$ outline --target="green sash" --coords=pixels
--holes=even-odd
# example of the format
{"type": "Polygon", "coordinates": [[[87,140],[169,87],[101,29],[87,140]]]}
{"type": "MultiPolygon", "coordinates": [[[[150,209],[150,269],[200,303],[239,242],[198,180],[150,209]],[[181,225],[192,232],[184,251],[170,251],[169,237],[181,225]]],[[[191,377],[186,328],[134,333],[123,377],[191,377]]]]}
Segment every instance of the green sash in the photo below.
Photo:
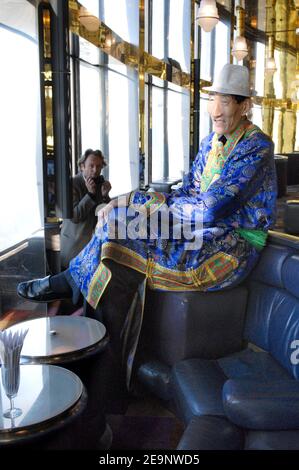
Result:
{"type": "Polygon", "coordinates": [[[266,241],[267,239],[268,233],[263,231],[264,230],[249,230],[240,228],[235,230],[238,233],[256,248],[260,250],[266,245],[266,241]]]}

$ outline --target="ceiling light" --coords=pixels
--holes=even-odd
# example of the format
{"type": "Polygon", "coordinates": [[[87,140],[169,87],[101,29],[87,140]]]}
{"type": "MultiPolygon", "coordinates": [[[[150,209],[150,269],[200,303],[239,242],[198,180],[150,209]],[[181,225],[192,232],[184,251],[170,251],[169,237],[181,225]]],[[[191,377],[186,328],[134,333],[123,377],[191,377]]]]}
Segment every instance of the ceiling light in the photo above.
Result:
{"type": "Polygon", "coordinates": [[[240,61],[248,55],[248,49],[246,40],[244,36],[239,36],[237,37],[236,37],[232,51],[232,53],[236,58],[239,62],[240,61]]]}
{"type": "Polygon", "coordinates": [[[218,11],[215,0],[201,0],[200,5],[198,9],[197,16],[197,21],[204,31],[209,32],[213,29],[216,24],[218,23],[219,19],[218,11]]]}

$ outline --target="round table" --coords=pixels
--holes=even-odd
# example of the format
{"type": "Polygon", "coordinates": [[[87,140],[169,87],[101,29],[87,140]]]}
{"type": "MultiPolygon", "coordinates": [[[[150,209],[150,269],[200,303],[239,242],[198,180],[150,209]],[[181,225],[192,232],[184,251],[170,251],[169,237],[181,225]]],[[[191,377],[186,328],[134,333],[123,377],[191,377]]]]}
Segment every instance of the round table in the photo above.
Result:
{"type": "Polygon", "coordinates": [[[107,448],[105,443],[107,426],[104,411],[106,398],[103,387],[105,380],[105,373],[102,366],[103,354],[101,354],[106,348],[109,340],[105,326],[97,320],[86,317],[64,316],[55,316],[38,318],[18,323],[6,330],[12,332],[25,329],[29,330],[25,338],[21,354],[21,364],[58,364],[71,370],[80,377],[87,389],[88,401],[87,406],[79,420],[74,425],[73,434],[78,436],[76,448],[80,445],[85,449],[107,448]]]}
{"type": "Polygon", "coordinates": [[[64,364],[82,359],[93,355],[103,350],[106,346],[108,342],[108,338],[105,326],[97,320],[85,317],[61,316],[54,316],[52,317],[43,317],[21,322],[8,328],[7,331],[15,332],[21,329],[30,329],[25,338],[21,354],[21,359],[22,363],[32,364],[36,363],[40,364],[45,363],[51,364],[60,363],[64,364]]]}
{"type": "Polygon", "coordinates": [[[85,407],[87,402],[87,397],[85,389],[79,377],[71,371],[57,366],[49,365],[20,365],[20,384],[18,393],[14,400],[16,406],[22,410],[22,414],[18,417],[13,419],[4,417],[3,414],[9,407],[9,401],[2,384],[2,380],[0,376],[0,445],[15,444],[24,441],[32,440],[37,437],[42,437],[47,434],[64,426],[72,419],[79,415],[85,407]]]}

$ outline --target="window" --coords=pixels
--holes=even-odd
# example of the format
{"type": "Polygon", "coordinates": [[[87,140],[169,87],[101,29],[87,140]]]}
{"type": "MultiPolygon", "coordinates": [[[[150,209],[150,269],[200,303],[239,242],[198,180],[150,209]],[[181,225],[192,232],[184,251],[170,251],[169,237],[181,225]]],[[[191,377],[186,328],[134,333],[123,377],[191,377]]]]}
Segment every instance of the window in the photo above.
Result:
{"type": "Polygon", "coordinates": [[[99,0],[80,0],[80,3],[91,13],[96,16],[99,16],[99,0]]]}
{"type": "Polygon", "coordinates": [[[255,80],[255,89],[257,96],[264,96],[264,81],[263,76],[264,78],[265,56],[265,45],[262,43],[258,42],[257,44],[256,42],[256,59],[255,80]]]}
{"type": "Polygon", "coordinates": [[[200,100],[200,128],[199,132],[200,136],[200,141],[208,135],[210,134],[211,130],[211,120],[207,110],[208,102],[207,94],[202,94],[200,100]]]}
{"type": "Polygon", "coordinates": [[[111,196],[123,194],[139,187],[139,156],[138,141],[139,137],[138,130],[138,73],[121,64],[121,68],[125,67],[126,74],[119,73],[112,70],[108,70],[108,95],[107,99],[108,119],[107,123],[109,164],[109,179],[112,185],[111,196]]]}
{"type": "Polygon", "coordinates": [[[229,29],[228,25],[220,21],[216,26],[215,31],[215,58],[214,75],[214,79],[218,74],[223,66],[229,62],[229,43],[230,39],[229,34],[229,29]]]}
{"type": "Polygon", "coordinates": [[[165,43],[165,24],[164,17],[165,11],[164,4],[164,0],[152,0],[152,40],[151,51],[152,55],[160,59],[164,59],[165,53],[164,49],[165,43]]]}
{"type": "Polygon", "coordinates": [[[168,46],[168,56],[180,63],[182,70],[189,72],[190,70],[190,38],[191,32],[190,25],[191,19],[190,0],[172,0],[169,3],[169,23],[168,46]]]}
{"type": "Polygon", "coordinates": [[[201,33],[200,66],[200,75],[201,79],[209,81],[211,80],[211,68],[212,38],[212,34],[204,31],[205,30],[201,29],[201,33]]]}
{"type": "Polygon", "coordinates": [[[84,152],[87,148],[102,149],[103,145],[102,131],[103,127],[103,109],[101,95],[101,87],[102,75],[98,68],[81,62],[80,65],[80,98],[81,120],[81,132],[82,152],[84,152]]]}
{"type": "Polygon", "coordinates": [[[101,15],[104,23],[124,40],[130,43],[137,45],[139,44],[139,0],[102,0],[102,8],[101,15]]]}
{"type": "Polygon", "coordinates": [[[263,121],[262,110],[261,106],[257,105],[254,105],[252,108],[252,122],[256,125],[262,129],[263,127],[263,121]]]}
{"type": "Polygon", "coordinates": [[[0,62],[1,66],[0,83],[0,127],[1,131],[0,146],[1,163],[0,182],[0,197],[2,202],[0,212],[1,220],[6,222],[1,224],[0,235],[0,251],[4,250],[29,237],[43,226],[42,161],[40,97],[39,68],[39,59],[36,26],[36,9],[30,4],[24,0],[18,2],[17,9],[14,1],[1,7],[0,20],[0,43],[6,46],[0,48],[0,62]]]}
{"type": "Polygon", "coordinates": [[[169,83],[163,88],[163,81],[153,78],[154,85],[152,89],[152,180],[155,181],[164,178],[181,178],[183,172],[188,170],[189,166],[189,126],[190,102],[189,91],[169,83]]]}
{"type": "Polygon", "coordinates": [[[152,177],[153,181],[158,180],[164,177],[164,168],[165,146],[165,142],[164,135],[165,137],[164,126],[164,89],[153,85],[152,90],[152,126],[153,124],[152,133],[152,177]]]}
{"type": "Polygon", "coordinates": [[[189,97],[189,93],[187,90],[182,92],[177,92],[169,90],[168,93],[168,104],[167,113],[168,127],[167,131],[168,135],[168,156],[169,160],[168,167],[169,165],[168,174],[170,178],[181,178],[183,173],[188,170],[189,162],[189,116],[190,112],[189,97]]]}

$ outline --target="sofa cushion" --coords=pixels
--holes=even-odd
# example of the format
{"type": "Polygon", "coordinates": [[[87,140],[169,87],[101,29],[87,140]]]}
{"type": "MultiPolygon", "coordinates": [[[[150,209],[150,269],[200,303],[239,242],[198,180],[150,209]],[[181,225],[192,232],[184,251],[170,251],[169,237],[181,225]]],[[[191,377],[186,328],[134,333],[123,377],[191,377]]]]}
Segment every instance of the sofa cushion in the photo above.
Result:
{"type": "Polygon", "coordinates": [[[291,283],[291,272],[294,279],[298,276],[294,264],[296,261],[296,267],[299,272],[299,258],[291,257],[284,264],[289,267],[290,276],[284,275],[285,280],[290,281],[288,285],[288,290],[272,287],[262,283],[255,282],[251,282],[246,317],[244,333],[245,338],[250,342],[269,352],[281,365],[291,373],[293,377],[299,378],[299,364],[294,364],[291,360],[295,341],[299,340],[299,299],[288,291],[296,291],[295,282],[291,283]],[[292,262],[288,263],[291,258],[292,262]]]}
{"type": "Polygon", "coordinates": [[[261,431],[263,430],[255,431],[251,430],[246,433],[245,445],[244,448],[246,450],[299,450],[299,431],[287,430],[289,431],[261,431]]]}
{"type": "Polygon", "coordinates": [[[269,327],[272,314],[273,316],[274,307],[277,303],[277,298],[280,292],[284,295],[284,290],[269,286],[259,282],[252,281],[249,286],[249,295],[247,307],[244,334],[246,340],[265,350],[269,351],[269,327]]]}
{"type": "Polygon", "coordinates": [[[244,442],[244,436],[242,430],[224,418],[216,416],[197,416],[192,419],[185,430],[183,435],[181,438],[177,448],[179,450],[239,450],[243,448],[244,442]]]}
{"type": "Polygon", "coordinates": [[[233,379],[226,382],[223,387],[223,403],[225,412],[228,419],[235,424],[243,428],[252,429],[279,430],[288,429],[299,429],[299,382],[295,380],[268,381],[241,379],[233,379]]]}
{"type": "Polygon", "coordinates": [[[214,360],[189,359],[180,362],[175,365],[173,369],[172,378],[173,393],[178,412],[182,418],[187,424],[194,416],[207,415],[224,415],[222,400],[222,388],[226,378],[221,369],[214,360]]]}
{"type": "Polygon", "coordinates": [[[194,416],[204,415],[208,414],[213,415],[223,415],[222,388],[227,379],[237,378],[267,380],[289,380],[290,376],[287,371],[266,352],[255,352],[249,349],[247,349],[217,360],[190,359],[177,363],[173,368],[171,384],[173,387],[173,392],[178,410],[183,419],[187,422],[194,416]]]}
{"type": "MultiPolygon", "coordinates": [[[[299,255],[293,255],[286,259],[286,260],[282,267],[282,275],[283,283],[286,289],[294,296],[299,300],[299,255]]],[[[299,213],[299,200],[298,202],[298,215],[299,213]]]]}
{"type": "Polygon", "coordinates": [[[218,363],[226,377],[232,379],[244,378],[266,380],[282,380],[289,379],[290,377],[289,373],[276,361],[272,358],[270,354],[266,352],[256,352],[248,348],[248,349],[239,352],[223,358],[218,359],[218,363]]]}
{"type": "Polygon", "coordinates": [[[299,337],[299,300],[286,291],[278,291],[275,297],[272,308],[272,313],[270,317],[269,330],[269,352],[277,361],[297,379],[299,378],[299,364],[292,363],[293,346],[295,341],[298,341],[299,337]]]}
{"type": "Polygon", "coordinates": [[[262,252],[260,259],[258,263],[250,275],[250,279],[258,281],[275,287],[282,288],[284,287],[282,276],[282,267],[284,263],[288,256],[293,253],[294,250],[284,246],[269,244],[262,252]]]}

